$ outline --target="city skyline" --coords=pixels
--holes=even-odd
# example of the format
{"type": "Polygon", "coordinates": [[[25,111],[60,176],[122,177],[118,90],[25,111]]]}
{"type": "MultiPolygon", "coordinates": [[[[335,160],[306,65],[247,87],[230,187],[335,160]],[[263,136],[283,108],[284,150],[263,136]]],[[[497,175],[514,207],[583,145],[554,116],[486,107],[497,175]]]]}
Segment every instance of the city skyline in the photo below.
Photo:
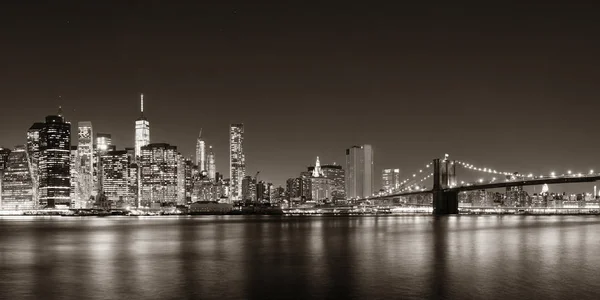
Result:
{"type": "MultiPolygon", "coordinates": [[[[205,8],[189,4],[187,14],[168,4],[160,10],[150,4],[133,7],[108,1],[106,6],[83,4],[74,10],[52,5],[36,11],[17,3],[4,9],[7,34],[1,57],[11,58],[0,72],[0,79],[5,83],[0,98],[16,103],[0,111],[0,146],[11,148],[24,143],[22,131],[62,105],[69,122],[91,121],[95,132],[109,132],[118,147],[133,147],[133,121],[139,114],[139,93],[145,93],[145,113],[152,124],[151,141],[174,144],[187,158],[194,153],[194,139],[200,127],[214,148],[218,173],[227,174],[228,141],[227,130],[230,123],[243,122],[247,128],[245,146],[249,174],[259,171],[278,186],[307,166],[319,155],[323,163],[344,163],[343,149],[356,144],[372,144],[377,154],[374,174],[380,174],[382,169],[398,166],[411,171],[423,162],[446,153],[518,171],[525,170],[545,174],[555,170],[587,169],[590,161],[596,162],[599,143],[593,136],[599,93],[593,84],[599,80],[600,63],[595,54],[599,49],[593,42],[597,26],[588,24],[568,6],[545,6],[533,17],[526,10],[510,9],[511,3],[495,17],[477,6],[455,14],[451,7],[428,10],[418,4],[411,4],[392,16],[393,6],[374,9],[370,15],[361,14],[358,7],[321,6],[317,9],[300,5],[291,11],[276,5],[269,8],[218,4],[205,8]],[[114,10],[120,11],[109,24],[102,16],[114,10]],[[276,137],[278,153],[267,147],[276,137]],[[506,26],[500,16],[512,17],[506,26]],[[172,37],[160,32],[180,32],[172,37]],[[302,104],[286,110],[290,104],[302,104]],[[560,29],[554,22],[560,18],[560,29]]],[[[378,175],[374,186],[380,187],[378,175]]]]}

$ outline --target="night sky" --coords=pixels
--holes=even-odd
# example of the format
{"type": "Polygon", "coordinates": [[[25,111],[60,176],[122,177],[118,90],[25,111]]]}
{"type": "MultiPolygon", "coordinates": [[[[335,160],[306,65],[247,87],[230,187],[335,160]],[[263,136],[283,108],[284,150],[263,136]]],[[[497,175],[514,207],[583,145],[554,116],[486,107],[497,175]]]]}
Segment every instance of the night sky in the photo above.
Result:
{"type": "Polygon", "coordinates": [[[320,155],[321,163],[344,162],[345,149],[354,144],[373,144],[378,183],[382,167],[394,167],[409,173],[443,154],[478,165],[510,171],[543,173],[599,169],[600,53],[600,22],[591,4],[563,6],[525,4],[465,5],[455,3],[422,5],[384,4],[369,1],[293,4],[280,2],[236,4],[230,1],[213,1],[219,3],[160,1],[54,1],[53,5],[24,1],[0,5],[0,146],[10,147],[24,143],[27,127],[63,106],[65,116],[75,127],[78,121],[92,120],[95,132],[111,133],[118,148],[133,147],[134,121],[139,115],[139,92],[144,92],[146,115],[151,124],[151,141],[175,144],[186,157],[192,155],[200,127],[208,144],[215,147],[217,170],[228,175],[228,123],[245,123],[245,149],[248,174],[261,170],[261,178],[282,185],[286,178],[297,176],[320,155]]]}

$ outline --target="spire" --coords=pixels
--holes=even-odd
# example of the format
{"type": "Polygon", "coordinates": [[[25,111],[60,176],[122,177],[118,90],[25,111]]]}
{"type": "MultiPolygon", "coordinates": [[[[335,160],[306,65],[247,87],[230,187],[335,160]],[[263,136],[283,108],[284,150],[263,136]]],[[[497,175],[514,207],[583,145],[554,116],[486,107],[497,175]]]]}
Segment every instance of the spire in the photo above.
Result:
{"type": "Polygon", "coordinates": [[[144,106],[143,93],[141,93],[140,97],[141,107],[140,105],[141,114],[143,117],[144,106]]]}
{"type": "Polygon", "coordinates": [[[58,111],[58,116],[61,117],[62,117],[63,113],[62,108],[62,106],[59,106],[58,111]]]}
{"type": "Polygon", "coordinates": [[[314,169],[313,170],[312,177],[322,177],[322,172],[321,170],[319,157],[317,155],[317,157],[314,169]]]}
{"type": "Polygon", "coordinates": [[[201,127],[198,138],[199,139],[203,138],[202,137],[202,129],[201,127]]]}

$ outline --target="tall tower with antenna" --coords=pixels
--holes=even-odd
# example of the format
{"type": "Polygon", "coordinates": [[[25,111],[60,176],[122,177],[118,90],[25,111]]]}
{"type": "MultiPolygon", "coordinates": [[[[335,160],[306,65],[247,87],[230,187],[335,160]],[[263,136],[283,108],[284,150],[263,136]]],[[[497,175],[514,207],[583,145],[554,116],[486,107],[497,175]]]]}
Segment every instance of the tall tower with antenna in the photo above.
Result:
{"type": "Polygon", "coordinates": [[[148,145],[150,142],[150,128],[149,121],[145,118],[144,113],[144,97],[143,92],[140,96],[140,113],[141,111],[140,117],[136,120],[135,125],[135,155],[137,161],[141,156],[141,147],[148,145]]]}

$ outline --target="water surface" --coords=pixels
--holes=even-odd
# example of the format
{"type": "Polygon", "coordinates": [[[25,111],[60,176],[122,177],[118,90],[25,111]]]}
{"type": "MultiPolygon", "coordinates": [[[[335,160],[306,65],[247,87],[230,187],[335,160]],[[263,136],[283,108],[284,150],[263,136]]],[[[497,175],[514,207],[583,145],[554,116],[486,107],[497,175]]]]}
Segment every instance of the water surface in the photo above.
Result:
{"type": "Polygon", "coordinates": [[[381,299],[596,299],[600,290],[600,216],[466,216],[437,217],[426,216],[324,217],[197,216],[193,217],[4,217],[0,219],[0,294],[2,299],[381,299]]]}

